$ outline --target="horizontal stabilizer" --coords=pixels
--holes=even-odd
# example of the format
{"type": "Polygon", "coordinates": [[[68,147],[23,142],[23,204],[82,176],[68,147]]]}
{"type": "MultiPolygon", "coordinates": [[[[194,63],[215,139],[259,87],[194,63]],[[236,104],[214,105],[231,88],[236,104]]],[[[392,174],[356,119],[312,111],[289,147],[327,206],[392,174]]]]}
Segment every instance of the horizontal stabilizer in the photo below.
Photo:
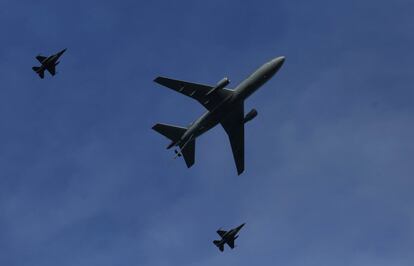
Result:
{"type": "Polygon", "coordinates": [[[160,123],[155,125],[151,128],[161,134],[167,138],[175,142],[179,140],[186,131],[187,129],[183,127],[176,126],[164,124],[162,124],[160,123]]]}
{"type": "Polygon", "coordinates": [[[43,69],[40,67],[32,67],[33,70],[38,74],[41,79],[45,78],[44,77],[44,69],[43,69]]]}
{"type": "Polygon", "coordinates": [[[183,156],[187,166],[189,169],[195,162],[195,139],[194,139],[190,141],[184,146],[181,146],[180,144],[181,153],[183,156]]]}
{"type": "Polygon", "coordinates": [[[213,243],[218,247],[221,252],[225,251],[224,250],[224,244],[219,240],[214,240],[213,243]]]}

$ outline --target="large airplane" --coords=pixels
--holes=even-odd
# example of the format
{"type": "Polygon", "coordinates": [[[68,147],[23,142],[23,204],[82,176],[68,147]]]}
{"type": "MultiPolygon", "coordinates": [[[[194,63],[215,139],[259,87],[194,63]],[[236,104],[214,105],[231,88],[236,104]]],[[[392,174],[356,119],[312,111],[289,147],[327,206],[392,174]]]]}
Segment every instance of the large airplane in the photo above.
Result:
{"type": "Polygon", "coordinates": [[[40,55],[36,56],[36,58],[41,64],[40,68],[36,66],[31,68],[39,75],[39,77],[43,79],[44,77],[44,71],[47,70],[53,77],[56,73],[55,67],[60,63],[58,61],[60,57],[66,50],[67,49],[63,49],[63,50],[55,54],[48,57],[47,57],[40,55]]]}
{"type": "Polygon", "coordinates": [[[228,231],[225,231],[221,229],[217,230],[217,233],[220,235],[221,239],[222,240],[214,240],[213,242],[219,249],[222,253],[224,250],[224,244],[227,244],[232,250],[235,246],[234,242],[238,237],[238,235],[237,235],[240,230],[245,224],[246,223],[244,223],[239,226],[228,231]]]}
{"type": "Polygon", "coordinates": [[[281,68],[286,58],[282,56],[274,59],[266,63],[259,68],[233,90],[225,88],[230,82],[228,78],[224,78],[214,86],[204,85],[162,77],[157,77],[154,81],[159,84],[181,93],[196,100],[204,106],[208,111],[192,123],[187,127],[182,127],[164,124],[157,124],[153,126],[154,130],[171,140],[167,148],[178,147],[175,151],[177,157],[183,156],[187,166],[189,168],[195,163],[195,139],[220,123],[226,132],[229,138],[238,174],[239,176],[244,170],[244,124],[256,117],[258,113],[254,108],[245,115],[244,110],[244,101],[274,75],[281,68]]]}

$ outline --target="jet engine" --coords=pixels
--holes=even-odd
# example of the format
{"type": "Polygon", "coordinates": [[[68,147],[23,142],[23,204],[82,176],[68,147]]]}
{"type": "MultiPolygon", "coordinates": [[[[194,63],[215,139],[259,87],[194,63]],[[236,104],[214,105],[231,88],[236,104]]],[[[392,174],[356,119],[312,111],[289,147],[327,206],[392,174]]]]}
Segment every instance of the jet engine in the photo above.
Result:
{"type": "Polygon", "coordinates": [[[253,109],[250,112],[245,115],[244,119],[244,123],[246,123],[250,121],[255,118],[258,114],[257,110],[253,109]]]}
{"type": "Polygon", "coordinates": [[[222,89],[230,83],[230,80],[226,77],[224,78],[218,82],[216,86],[207,93],[206,96],[216,92],[217,91],[222,89]]]}

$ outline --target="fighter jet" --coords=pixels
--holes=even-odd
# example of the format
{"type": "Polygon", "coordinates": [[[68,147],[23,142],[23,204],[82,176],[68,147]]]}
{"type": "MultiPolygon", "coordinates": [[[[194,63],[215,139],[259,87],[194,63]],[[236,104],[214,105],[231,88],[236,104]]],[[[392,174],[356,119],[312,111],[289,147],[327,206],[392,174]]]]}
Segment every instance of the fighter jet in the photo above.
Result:
{"type": "Polygon", "coordinates": [[[244,223],[239,226],[229,231],[220,230],[222,229],[217,230],[217,232],[220,236],[223,239],[219,240],[214,240],[213,242],[219,249],[222,253],[224,250],[224,244],[226,244],[232,249],[235,247],[234,242],[239,236],[237,235],[240,230],[245,224],[246,223],[244,223]]]}
{"type": "Polygon", "coordinates": [[[32,68],[40,77],[42,80],[44,77],[44,71],[47,70],[53,77],[56,73],[55,67],[59,64],[59,59],[62,54],[67,50],[63,48],[63,50],[55,54],[48,57],[47,57],[40,55],[36,56],[36,59],[41,63],[41,67],[32,67],[32,68]]]}
{"type": "Polygon", "coordinates": [[[203,105],[208,111],[192,123],[187,127],[182,127],[164,124],[156,124],[152,128],[159,133],[170,139],[171,141],[167,148],[178,147],[175,151],[176,155],[175,158],[183,156],[187,166],[189,168],[195,163],[195,139],[220,123],[226,132],[229,138],[238,175],[244,171],[244,124],[256,117],[258,113],[254,108],[245,115],[244,110],[244,101],[274,75],[281,68],[286,58],[282,56],[274,59],[266,63],[259,68],[233,90],[225,88],[230,82],[228,78],[224,78],[214,86],[205,85],[172,79],[164,77],[158,77],[153,81],[194,99],[203,105]]]}

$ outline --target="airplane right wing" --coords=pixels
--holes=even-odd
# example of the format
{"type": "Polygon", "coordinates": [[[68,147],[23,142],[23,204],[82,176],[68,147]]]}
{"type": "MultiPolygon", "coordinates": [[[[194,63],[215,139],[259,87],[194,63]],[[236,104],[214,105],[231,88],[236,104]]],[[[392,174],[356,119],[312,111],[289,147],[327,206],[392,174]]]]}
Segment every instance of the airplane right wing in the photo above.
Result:
{"type": "Polygon", "coordinates": [[[214,93],[208,93],[215,87],[206,85],[177,80],[172,79],[164,77],[158,77],[153,81],[159,84],[169,88],[183,94],[196,100],[204,106],[208,110],[210,110],[216,106],[227,98],[232,95],[233,91],[225,88],[221,89],[214,93]]]}
{"type": "Polygon", "coordinates": [[[229,138],[238,174],[239,176],[244,170],[244,104],[240,103],[233,112],[226,117],[221,123],[229,138]]]}
{"type": "Polygon", "coordinates": [[[52,66],[48,66],[47,69],[52,76],[54,76],[56,73],[55,66],[51,65],[52,66]]]}
{"type": "Polygon", "coordinates": [[[37,58],[36,59],[41,63],[47,58],[47,57],[39,55],[35,57],[37,58]]]}
{"type": "Polygon", "coordinates": [[[234,249],[235,246],[234,241],[236,239],[231,239],[227,241],[227,243],[231,249],[234,249]]]}

